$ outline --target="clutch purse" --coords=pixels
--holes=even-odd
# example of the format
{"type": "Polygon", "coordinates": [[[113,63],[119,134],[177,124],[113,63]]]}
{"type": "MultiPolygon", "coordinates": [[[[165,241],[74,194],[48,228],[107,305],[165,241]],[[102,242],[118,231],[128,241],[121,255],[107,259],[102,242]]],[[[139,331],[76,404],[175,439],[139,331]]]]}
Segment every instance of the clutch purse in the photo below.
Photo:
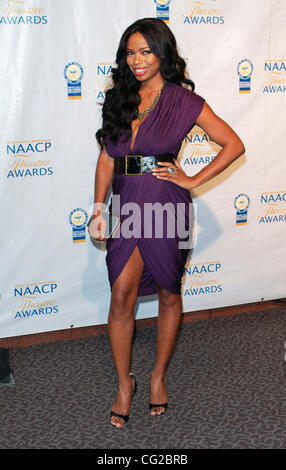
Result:
{"type": "MultiPolygon", "coordinates": [[[[108,212],[102,211],[102,213],[101,214],[106,224],[106,228],[104,233],[103,234],[104,238],[108,239],[112,237],[112,235],[114,235],[120,224],[119,218],[116,217],[112,215],[108,212]]],[[[92,215],[87,223],[87,224],[88,229],[93,219],[92,215]]],[[[91,238],[94,238],[91,236],[90,234],[91,238]]]]}

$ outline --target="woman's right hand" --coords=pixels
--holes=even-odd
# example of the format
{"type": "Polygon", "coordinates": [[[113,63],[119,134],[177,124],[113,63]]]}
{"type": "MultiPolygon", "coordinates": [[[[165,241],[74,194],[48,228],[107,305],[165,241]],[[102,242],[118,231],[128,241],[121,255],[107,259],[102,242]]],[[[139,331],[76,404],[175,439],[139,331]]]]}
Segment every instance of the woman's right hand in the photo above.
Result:
{"type": "Polygon", "coordinates": [[[88,230],[90,237],[97,242],[102,243],[104,243],[106,239],[104,236],[106,232],[106,222],[102,215],[102,213],[100,213],[96,215],[92,215],[92,219],[89,225],[88,230]]]}
{"type": "Polygon", "coordinates": [[[114,170],[114,158],[111,158],[104,147],[101,151],[97,163],[95,181],[94,201],[92,221],[89,225],[88,230],[91,238],[100,243],[104,243],[105,239],[104,235],[106,232],[106,223],[101,214],[104,207],[103,201],[104,201],[109,188],[112,181],[114,170]]]}

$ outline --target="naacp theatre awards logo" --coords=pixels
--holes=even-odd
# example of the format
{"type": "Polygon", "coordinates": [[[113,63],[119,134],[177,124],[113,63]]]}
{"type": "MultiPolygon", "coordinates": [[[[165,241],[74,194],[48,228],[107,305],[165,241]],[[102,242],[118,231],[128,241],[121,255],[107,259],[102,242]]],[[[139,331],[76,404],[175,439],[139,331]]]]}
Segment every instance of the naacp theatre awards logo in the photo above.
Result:
{"type": "Polygon", "coordinates": [[[66,65],[66,66],[64,70],[64,76],[67,81],[67,89],[68,99],[81,99],[81,83],[83,75],[83,69],[81,65],[79,63],[75,62],[71,62],[66,65]]]}
{"type": "Polygon", "coordinates": [[[76,243],[85,242],[86,238],[86,224],[88,219],[88,215],[86,211],[85,210],[80,208],[77,208],[70,212],[69,219],[70,224],[72,227],[72,231],[73,243],[76,243]]]}
{"type": "Polygon", "coordinates": [[[156,5],[156,17],[166,22],[169,22],[169,8],[170,0],[154,0],[154,2],[156,5]]]}
{"type": "Polygon", "coordinates": [[[247,224],[247,220],[248,210],[250,204],[250,200],[248,196],[245,194],[240,194],[235,198],[234,202],[234,206],[236,210],[236,225],[245,225],[247,224]]]}
{"type": "Polygon", "coordinates": [[[246,93],[250,93],[251,89],[251,76],[253,72],[253,66],[251,62],[247,59],[242,59],[238,64],[237,68],[237,72],[239,76],[239,93],[246,94],[246,93]]]}

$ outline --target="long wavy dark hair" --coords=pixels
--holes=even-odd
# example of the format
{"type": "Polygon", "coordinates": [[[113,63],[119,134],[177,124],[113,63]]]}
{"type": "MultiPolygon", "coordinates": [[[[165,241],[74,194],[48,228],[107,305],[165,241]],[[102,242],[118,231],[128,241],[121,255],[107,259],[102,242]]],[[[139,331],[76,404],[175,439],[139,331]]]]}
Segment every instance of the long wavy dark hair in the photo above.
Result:
{"type": "Polygon", "coordinates": [[[127,53],[126,51],[128,38],[133,34],[137,32],[141,33],[147,42],[150,49],[161,61],[160,70],[162,77],[166,80],[180,85],[184,84],[188,85],[194,90],[194,83],[186,77],[185,69],[187,63],[179,56],[175,37],[164,21],[154,18],[145,18],[136,21],[126,29],[121,38],[116,56],[116,61],[117,67],[112,69],[112,75],[114,87],[107,91],[102,111],[103,123],[102,128],[97,131],[96,136],[97,140],[102,148],[107,137],[115,144],[121,136],[126,136],[127,141],[132,135],[131,122],[137,117],[138,107],[141,99],[139,94],[140,82],[135,78],[126,61],[127,53]]]}

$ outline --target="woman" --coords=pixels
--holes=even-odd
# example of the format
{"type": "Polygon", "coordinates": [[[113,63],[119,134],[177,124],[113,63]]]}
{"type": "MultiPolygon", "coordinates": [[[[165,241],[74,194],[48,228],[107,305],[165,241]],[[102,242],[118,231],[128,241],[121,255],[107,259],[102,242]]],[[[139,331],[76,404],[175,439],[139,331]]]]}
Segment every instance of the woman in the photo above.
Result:
{"type": "MultiPolygon", "coordinates": [[[[244,146],[234,131],[221,119],[215,115],[204,99],[182,85],[188,85],[194,90],[194,83],[185,76],[185,62],[178,54],[175,38],[166,24],[157,18],[146,18],[135,22],[123,33],[116,56],[117,68],[113,69],[114,87],[107,92],[103,108],[103,125],[96,135],[101,148],[96,170],[93,220],[89,228],[91,236],[101,243],[105,238],[99,230],[104,224],[101,214],[102,206],[112,181],[113,198],[120,195],[120,210],[129,202],[136,203],[141,210],[146,203],[172,203],[175,208],[177,203],[191,203],[190,190],[213,178],[244,152],[244,146]],[[186,175],[176,160],[182,141],[195,123],[223,148],[212,162],[192,177],[186,175]],[[145,169],[142,173],[142,161],[145,169]]],[[[147,295],[157,292],[159,301],[157,353],[155,365],[151,374],[149,407],[151,416],[156,416],[165,412],[168,405],[166,378],[167,366],[173,350],[181,318],[182,306],[181,295],[181,281],[188,252],[188,248],[179,248],[180,236],[168,237],[164,225],[162,237],[147,237],[140,235],[128,238],[121,235],[107,240],[107,266],[112,291],[108,323],[110,344],[118,377],[118,393],[111,411],[111,424],[117,428],[124,426],[128,419],[132,396],[136,386],[134,373],[130,373],[131,346],[134,329],[134,308],[138,296],[147,295]]],[[[136,220],[147,225],[142,210],[136,220]]],[[[186,212],[187,227],[191,222],[186,212]]],[[[121,222],[125,217],[120,211],[121,222]]]]}

